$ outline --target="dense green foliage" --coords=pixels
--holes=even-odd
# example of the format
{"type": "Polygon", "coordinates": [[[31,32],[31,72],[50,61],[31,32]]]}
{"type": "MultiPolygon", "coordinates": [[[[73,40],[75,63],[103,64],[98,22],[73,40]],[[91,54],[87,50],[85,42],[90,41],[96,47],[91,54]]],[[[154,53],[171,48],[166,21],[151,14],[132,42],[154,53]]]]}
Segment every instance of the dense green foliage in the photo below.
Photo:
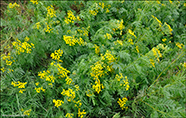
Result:
{"type": "Polygon", "coordinates": [[[30,117],[79,117],[83,118],[100,117],[116,118],[128,116],[135,117],[186,117],[185,113],[186,95],[186,70],[185,54],[186,48],[185,39],[186,35],[185,26],[186,4],[182,1],[112,1],[103,2],[93,1],[35,1],[31,0],[26,3],[9,3],[1,20],[1,100],[1,115],[27,115],[30,117]]]}

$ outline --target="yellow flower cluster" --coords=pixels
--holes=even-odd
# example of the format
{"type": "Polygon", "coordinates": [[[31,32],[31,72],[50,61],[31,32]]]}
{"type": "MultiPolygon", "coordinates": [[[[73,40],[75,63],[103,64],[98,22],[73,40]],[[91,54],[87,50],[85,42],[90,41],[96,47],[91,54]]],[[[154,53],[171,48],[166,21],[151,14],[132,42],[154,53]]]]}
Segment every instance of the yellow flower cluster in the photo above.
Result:
{"type": "MultiPolygon", "coordinates": [[[[43,72],[38,72],[38,76],[40,76],[41,79],[45,79],[46,81],[51,82],[48,84],[52,86],[52,83],[54,83],[55,79],[56,79],[53,75],[50,75],[52,73],[48,69],[47,71],[43,71],[43,72]]],[[[39,88],[36,91],[39,91],[43,89],[39,88]],[[39,89],[40,89],[40,90],[39,89]]],[[[43,91],[45,91],[43,90],[43,91]]]]}
{"type": "Polygon", "coordinates": [[[159,4],[161,4],[163,6],[165,6],[165,4],[162,4],[161,3],[159,0],[155,1],[159,4]]]}
{"type": "Polygon", "coordinates": [[[136,46],[136,50],[139,54],[139,48],[140,47],[136,46]]]}
{"type": "Polygon", "coordinates": [[[155,19],[157,20],[155,21],[158,21],[160,27],[162,27],[162,24],[160,20],[158,20],[158,18],[152,15],[151,16],[155,19]]]}
{"type": "Polygon", "coordinates": [[[129,39],[128,42],[132,45],[134,45],[133,40],[134,39],[129,39]]]}
{"type": "Polygon", "coordinates": [[[159,57],[162,57],[162,54],[161,54],[159,49],[155,47],[152,48],[153,55],[157,58],[157,59],[159,63],[159,57]],[[159,56],[158,57],[158,55],[159,55],[159,56]]]}
{"type": "Polygon", "coordinates": [[[105,34],[104,37],[110,40],[112,37],[112,35],[107,33],[106,32],[106,36],[105,34]]]}
{"type": "Polygon", "coordinates": [[[96,79],[95,81],[95,85],[93,85],[93,89],[99,94],[102,88],[103,90],[104,88],[103,84],[101,84],[99,79],[96,79]]]}
{"type": "Polygon", "coordinates": [[[117,27],[112,29],[114,32],[119,29],[120,31],[120,35],[122,35],[122,31],[125,27],[123,24],[123,19],[120,20],[122,21],[117,20],[117,22],[115,26],[117,27]]]}
{"type": "Polygon", "coordinates": [[[10,3],[9,3],[8,7],[10,8],[19,7],[21,6],[15,2],[14,4],[10,3]]]}
{"type": "Polygon", "coordinates": [[[96,55],[97,54],[99,54],[100,50],[99,45],[98,47],[95,43],[94,45],[96,55]]]}
{"type": "Polygon", "coordinates": [[[25,111],[23,111],[25,112],[22,114],[27,115],[29,116],[31,111],[33,110],[30,109],[25,111]]]}
{"type": "Polygon", "coordinates": [[[105,3],[100,3],[99,1],[99,4],[102,8],[103,10],[105,5],[103,4],[105,3]]]}
{"type": "Polygon", "coordinates": [[[65,78],[66,84],[70,85],[72,81],[72,79],[67,76],[66,80],[65,78]]]}
{"type": "Polygon", "coordinates": [[[91,71],[90,75],[92,75],[90,76],[94,78],[94,80],[99,78],[100,77],[104,75],[104,73],[103,69],[104,69],[102,65],[103,65],[103,62],[97,61],[98,62],[94,63],[95,64],[90,66],[92,71],[91,71]]]}
{"type": "Polygon", "coordinates": [[[80,34],[81,36],[83,33],[84,36],[88,36],[88,31],[90,27],[90,25],[86,30],[83,26],[82,29],[81,31],[81,29],[77,29],[77,30],[80,34]]]}
{"type": "Polygon", "coordinates": [[[40,88],[35,88],[36,92],[39,93],[40,93],[41,89],[44,93],[45,91],[46,90],[42,88],[44,87],[38,87],[40,88]]]}
{"type": "Polygon", "coordinates": [[[52,33],[54,29],[54,27],[53,29],[50,23],[49,25],[46,21],[45,23],[47,27],[43,29],[45,30],[43,31],[50,33],[51,32],[52,33]]]}
{"type": "Polygon", "coordinates": [[[124,81],[123,79],[124,84],[120,84],[120,86],[124,86],[126,89],[126,91],[128,91],[130,87],[129,84],[127,77],[126,75],[124,81]]]}
{"type": "Polygon", "coordinates": [[[76,39],[74,37],[63,35],[63,38],[67,45],[68,43],[70,46],[74,46],[76,42],[76,39]]]}
{"type": "Polygon", "coordinates": [[[165,38],[161,40],[163,41],[164,42],[168,39],[165,38]]]}
{"type": "Polygon", "coordinates": [[[117,81],[120,81],[123,77],[122,73],[119,73],[119,75],[117,74],[116,75],[115,78],[117,81]],[[120,75],[120,76],[119,76],[120,75]]]}
{"type": "Polygon", "coordinates": [[[155,67],[155,63],[153,59],[150,59],[150,63],[151,63],[153,67],[155,67]]]}
{"type": "Polygon", "coordinates": [[[65,102],[61,100],[57,100],[53,99],[53,104],[54,102],[56,107],[62,106],[61,105],[65,102]]]}
{"type": "Polygon", "coordinates": [[[17,50],[16,51],[19,56],[20,54],[21,53],[25,53],[23,52],[30,53],[31,53],[32,49],[30,48],[35,48],[34,44],[32,43],[30,44],[28,43],[29,39],[28,37],[25,37],[25,40],[22,44],[20,40],[16,39],[18,41],[14,41],[12,44],[17,50]]]}
{"type": "Polygon", "coordinates": [[[58,71],[58,73],[56,74],[61,75],[59,76],[63,78],[67,77],[67,74],[71,72],[70,71],[64,68],[59,64],[53,66],[57,67],[58,71]]]}
{"type": "Polygon", "coordinates": [[[54,53],[51,54],[52,59],[57,60],[57,62],[62,62],[64,61],[60,60],[61,55],[62,57],[63,51],[63,50],[58,49],[60,50],[55,50],[54,53]]]}
{"type": "MultiPolygon", "coordinates": [[[[125,82],[122,84],[121,82],[120,86],[124,86],[126,88],[126,92],[128,90],[130,86],[129,87],[129,83],[126,75],[122,82],[125,82]]],[[[115,79],[120,82],[123,77],[122,73],[120,73],[118,74],[120,75],[116,74],[115,79]]]]}
{"type": "Polygon", "coordinates": [[[120,40],[116,40],[118,41],[114,41],[115,46],[116,45],[118,44],[122,46],[123,46],[123,42],[120,40]]]}
{"type": "Polygon", "coordinates": [[[98,11],[99,10],[89,10],[89,13],[95,16],[97,15],[98,11]]]}
{"type": "MultiPolygon", "coordinates": [[[[119,21],[119,26],[117,27],[121,30],[124,29],[123,20],[122,18],[120,22],[119,21]]],[[[121,34],[120,33],[120,35],[121,35],[121,34]]]]}
{"type": "Polygon", "coordinates": [[[107,7],[106,12],[107,13],[109,13],[109,9],[107,7]]]}
{"type": "Polygon", "coordinates": [[[5,70],[4,66],[3,68],[2,66],[1,71],[4,72],[5,70]]]}
{"type": "Polygon", "coordinates": [[[169,1],[172,5],[172,1],[170,0],[169,1]]]}
{"type": "Polygon", "coordinates": [[[186,67],[186,62],[182,63],[181,64],[185,69],[186,67]]]}
{"type": "Polygon", "coordinates": [[[53,18],[51,17],[56,17],[56,13],[55,15],[56,11],[54,11],[54,7],[51,5],[52,6],[48,6],[47,9],[47,17],[53,18]]]}
{"type": "Polygon", "coordinates": [[[38,73],[38,77],[39,75],[41,79],[47,78],[45,77],[47,76],[51,73],[50,72],[48,69],[47,71],[39,72],[38,73]]]}
{"type": "Polygon", "coordinates": [[[181,49],[182,49],[183,44],[181,42],[181,45],[178,41],[176,44],[176,46],[181,49]]]}
{"type": "Polygon", "coordinates": [[[78,117],[83,118],[83,117],[86,113],[84,109],[81,113],[80,108],[78,108],[78,117]]]}
{"type": "Polygon", "coordinates": [[[78,85],[75,85],[76,91],[79,91],[80,90],[78,85]]]}
{"type": "Polygon", "coordinates": [[[128,30],[129,34],[130,34],[136,38],[137,38],[133,31],[130,30],[130,29],[128,30]]]}
{"type": "Polygon", "coordinates": [[[68,118],[73,118],[74,114],[70,113],[68,113],[64,116],[68,118]]]}
{"type": "Polygon", "coordinates": [[[60,93],[63,95],[66,95],[67,97],[67,101],[69,101],[70,102],[71,100],[72,102],[75,97],[75,93],[72,89],[68,88],[68,90],[62,89],[64,90],[60,93]]]}
{"type": "MultiPolygon", "coordinates": [[[[68,10],[67,15],[68,16],[64,18],[66,19],[64,20],[66,24],[69,24],[70,22],[74,23],[74,22],[76,19],[76,18],[71,10],[68,10]]],[[[77,18],[79,21],[81,20],[79,16],[77,16],[77,18]]]]}
{"type": "MultiPolygon", "coordinates": [[[[97,6],[97,2],[96,4],[96,8],[100,9],[101,7],[103,9],[107,6],[103,3],[99,2],[99,5],[100,7],[97,6]]],[[[109,9],[111,6],[112,5],[108,5],[108,8],[106,8],[106,13],[109,13],[110,12],[109,9]]]]}
{"type": "Polygon", "coordinates": [[[125,107],[125,109],[129,108],[124,106],[128,100],[125,96],[124,99],[123,97],[121,101],[120,97],[118,101],[117,101],[120,106],[122,109],[122,111],[125,107]]]}
{"type": "Polygon", "coordinates": [[[72,101],[75,103],[75,107],[80,108],[81,106],[82,105],[81,100],[76,101],[74,100],[72,101]]]}
{"type": "MultiPolygon", "coordinates": [[[[25,86],[27,83],[28,82],[23,83],[19,81],[17,82],[11,82],[11,85],[15,86],[14,87],[18,86],[18,88],[25,88],[25,86]]],[[[26,90],[24,89],[20,89],[19,93],[24,93],[22,92],[26,90]]]]}
{"type": "Polygon", "coordinates": [[[30,2],[32,2],[34,4],[38,4],[38,0],[30,0],[30,2]]]}
{"type": "Polygon", "coordinates": [[[70,46],[74,46],[77,42],[79,45],[83,45],[84,43],[83,39],[81,37],[78,39],[74,37],[76,36],[71,37],[73,36],[69,36],[63,35],[63,38],[67,45],[68,43],[70,46]]]}
{"type": "Polygon", "coordinates": [[[37,22],[34,26],[34,28],[39,29],[41,27],[40,22],[37,22]]]}
{"type": "Polygon", "coordinates": [[[12,54],[8,53],[7,57],[5,54],[0,55],[2,56],[2,60],[6,61],[6,65],[12,65],[13,62],[10,60],[14,57],[9,56],[12,54]]]}
{"type": "Polygon", "coordinates": [[[114,58],[114,57],[108,49],[103,57],[101,54],[102,61],[103,59],[104,61],[106,57],[107,60],[109,64],[110,63],[114,62],[116,58],[114,58]]]}

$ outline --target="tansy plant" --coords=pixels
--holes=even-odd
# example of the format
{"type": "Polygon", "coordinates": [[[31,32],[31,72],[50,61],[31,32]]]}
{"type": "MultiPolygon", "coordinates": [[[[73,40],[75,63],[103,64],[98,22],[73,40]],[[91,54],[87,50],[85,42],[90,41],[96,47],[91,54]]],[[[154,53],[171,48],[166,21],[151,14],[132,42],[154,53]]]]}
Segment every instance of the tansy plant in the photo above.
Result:
{"type": "Polygon", "coordinates": [[[1,99],[1,112],[4,116],[9,114],[16,115],[25,115],[31,117],[59,117],[63,118],[110,117],[116,118],[125,116],[138,117],[185,117],[185,80],[185,41],[185,12],[182,12],[186,9],[184,1],[105,1],[47,1],[32,0],[25,2],[7,3],[7,7],[1,20],[2,22],[1,30],[2,34],[1,47],[1,99]]]}

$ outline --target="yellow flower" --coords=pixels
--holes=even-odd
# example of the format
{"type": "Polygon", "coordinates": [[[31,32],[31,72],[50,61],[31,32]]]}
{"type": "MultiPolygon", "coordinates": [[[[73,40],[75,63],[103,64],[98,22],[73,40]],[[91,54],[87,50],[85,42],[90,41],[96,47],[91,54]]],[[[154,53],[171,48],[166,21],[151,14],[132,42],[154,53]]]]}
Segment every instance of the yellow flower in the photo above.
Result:
{"type": "Polygon", "coordinates": [[[66,99],[69,101],[73,101],[73,100],[75,97],[75,93],[72,89],[68,88],[68,90],[62,89],[64,90],[60,93],[63,95],[65,95],[69,98],[66,99]]]}
{"type": "Polygon", "coordinates": [[[65,78],[66,84],[70,85],[72,81],[72,79],[67,76],[66,80],[65,78]]]}
{"type": "Polygon", "coordinates": [[[74,114],[70,113],[68,113],[64,116],[68,118],[73,118],[74,114]]]}
{"type": "Polygon", "coordinates": [[[100,51],[99,46],[98,47],[95,43],[94,45],[96,55],[97,53],[98,55],[100,51]]]}
{"type": "Polygon", "coordinates": [[[80,108],[78,108],[78,117],[83,118],[83,117],[86,113],[84,109],[81,113],[80,108]]]}
{"type": "Polygon", "coordinates": [[[136,48],[136,50],[139,54],[139,49],[137,45],[136,48]]]}
{"type": "Polygon", "coordinates": [[[133,40],[134,39],[129,39],[128,42],[130,42],[131,45],[134,45],[133,40]]]}
{"type": "Polygon", "coordinates": [[[124,106],[128,100],[125,96],[124,99],[123,97],[121,101],[120,97],[118,101],[117,101],[120,106],[122,109],[123,111],[124,107],[126,109],[128,108],[124,106]]]}
{"type": "Polygon", "coordinates": [[[181,45],[178,41],[176,44],[176,46],[181,49],[182,49],[183,44],[181,42],[181,45]]]}
{"type": "Polygon", "coordinates": [[[23,93],[24,90],[25,92],[25,89],[21,89],[19,92],[19,93],[23,93]]]}
{"type": "Polygon", "coordinates": [[[117,79],[117,81],[120,81],[123,77],[122,73],[119,73],[119,75],[117,73],[115,77],[115,79],[117,79]],[[119,76],[120,75],[120,76],[119,76]]]}
{"type": "Polygon", "coordinates": [[[129,34],[133,35],[136,39],[137,38],[134,33],[134,31],[133,33],[130,29],[128,30],[129,34]]]}
{"type": "Polygon", "coordinates": [[[56,17],[56,13],[55,15],[56,11],[54,11],[54,7],[51,5],[52,6],[48,6],[47,9],[47,17],[53,18],[51,17],[56,17]]]}
{"type": "Polygon", "coordinates": [[[117,43],[122,46],[123,46],[123,42],[120,40],[118,40],[113,42],[115,43],[113,44],[117,45],[117,43]]]}
{"type": "Polygon", "coordinates": [[[106,36],[105,34],[104,37],[110,40],[112,37],[112,35],[107,33],[106,32],[106,36]]]}
{"type": "Polygon", "coordinates": [[[39,82],[35,83],[36,85],[37,87],[39,84],[39,82]]]}
{"type": "Polygon", "coordinates": [[[155,64],[153,60],[154,59],[150,59],[150,63],[151,63],[154,68],[155,66],[155,64]]]}
{"type": "Polygon", "coordinates": [[[63,39],[66,43],[67,44],[71,45],[69,46],[74,46],[77,41],[77,39],[73,36],[74,37],[70,36],[63,35],[63,39]]]}
{"type": "Polygon", "coordinates": [[[53,104],[54,102],[56,107],[62,106],[61,105],[65,102],[61,100],[57,100],[53,99],[53,104]]]}
{"type": "Polygon", "coordinates": [[[34,4],[38,4],[38,0],[30,0],[30,2],[32,2],[34,4]]]}
{"type": "Polygon", "coordinates": [[[57,66],[58,72],[57,74],[61,76],[63,78],[67,77],[67,74],[71,72],[70,71],[64,68],[59,64],[55,65],[57,66]]]}
{"type": "Polygon", "coordinates": [[[99,94],[101,90],[101,88],[104,89],[104,88],[103,84],[101,84],[99,79],[96,79],[95,84],[94,86],[93,84],[93,89],[95,89],[95,91],[99,94]]]}
{"type": "Polygon", "coordinates": [[[18,81],[19,87],[17,88],[25,88],[25,86],[27,83],[28,82],[23,83],[18,81]]]}
{"type": "Polygon", "coordinates": [[[62,57],[63,51],[63,50],[58,49],[60,50],[55,50],[54,53],[51,54],[52,59],[59,61],[57,62],[62,62],[62,60],[60,60],[61,55],[62,57]]]}
{"type": "Polygon", "coordinates": [[[32,109],[27,110],[22,114],[27,115],[29,116],[31,114],[28,112],[31,112],[31,110],[32,109]]]}
{"type": "Polygon", "coordinates": [[[112,55],[110,51],[107,50],[104,56],[105,56],[105,57],[108,61],[108,63],[114,62],[115,60],[114,56],[112,55]]]}
{"type": "Polygon", "coordinates": [[[39,87],[40,88],[35,88],[36,92],[39,93],[40,93],[41,88],[39,87]]]}
{"type": "Polygon", "coordinates": [[[40,89],[44,92],[45,92],[45,88],[44,90],[43,87],[40,87],[40,89]]]}
{"type": "Polygon", "coordinates": [[[90,72],[91,77],[94,77],[94,79],[100,77],[104,75],[103,71],[104,73],[103,69],[103,65],[102,67],[103,63],[104,62],[97,61],[99,62],[93,63],[95,64],[90,66],[91,68],[91,74],[90,72]]]}
{"type": "Polygon", "coordinates": [[[170,0],[169,1],[172,5],[172,1],[170,0]]]}
{"type": "Polygon", "coordinates": [[[9,3],[8,7],[10,8],[19,7],[21,6],[19,5],[15,2],[14,4],[10,3],[9,3]]]}
{"type": "Polygon", "coordinates": [[[2,66],[1,71],[4,72],[5,70],[4,66],[3,68],[2,66]]]}
{"type": "Polygon", "coordinates": [[[164,42],[168,39],[165,38],[161,40],[163,41],[164,42]]]}
{"type": "Polygon", "coordinates": [[[34,26],[38,29],[41,27],[40,22],[37,22],[35,25],[37,26],[34,26]]]}
{"type": "Polygon", "coordinates": [[[80,90],[78,85],[75,85],[76,91],[80,90]]]}
{"type": "Polygon", "coordinates": [[[107,7],[106,12],[107,13],[109,13],[109,9],[107,7]]]}
{"type": "Polygon", "coordinates": [[[186,62],[182,63],[184,64],[181,63],[184,68],[186,68],[186,62]]]}

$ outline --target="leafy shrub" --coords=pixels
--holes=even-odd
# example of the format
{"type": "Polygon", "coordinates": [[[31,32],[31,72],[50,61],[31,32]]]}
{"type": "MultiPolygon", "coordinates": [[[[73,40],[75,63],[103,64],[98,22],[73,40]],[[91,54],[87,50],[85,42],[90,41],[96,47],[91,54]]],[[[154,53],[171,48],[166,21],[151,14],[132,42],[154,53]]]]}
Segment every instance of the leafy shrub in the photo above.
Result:
{"type": "Polygon", "coordinates": [[[115,117],[125,116],[162,117],[185,117],[184,113],[186,100],[185,99],[185,64],[184,60],[185,52],[185,44],[184,40],[185,34],[185,22],[183,12],[186,8],[186,3],[177,1],[135,1],[109,1],[105,2],[85,1],[76,1],[72,2],[62,1],[32,1],[25,3],[9,3],[5,11],[6,15],[1,19],[3,28],[1,31],[7,34],[1,36],[3,44],[1,58],[1,111],[3,115],[10,114],[14,115],[18,114],[33,117],[115,117]]]}

